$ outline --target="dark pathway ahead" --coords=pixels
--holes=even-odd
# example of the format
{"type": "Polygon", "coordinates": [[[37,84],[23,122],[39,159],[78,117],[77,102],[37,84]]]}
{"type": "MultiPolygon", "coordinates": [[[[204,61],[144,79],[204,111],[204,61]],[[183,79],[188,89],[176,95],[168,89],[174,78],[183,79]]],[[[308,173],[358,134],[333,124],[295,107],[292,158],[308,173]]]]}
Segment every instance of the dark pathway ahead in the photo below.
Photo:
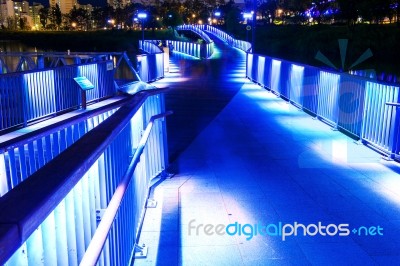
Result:
{"type": "Polygon", "coordinates": [[[271,93],[244,79],[244,54],[217,42],[217,57],[207,61],[193,60],[181,61],[176,55],[172,60],[175,65],[170,75],[158,83],[166,83],[173,89],[167,96],[167,106],[176,113],[168,119],[169,147],[176,174],[173,178],[164,181],[154,189],[153,197],[158,201],[157,208],[147,209],[140,241],[149,247],[148,258],[135,261],[135,265],[197,265],[201,266],[274,265],[400,265],[400,168],[398,163],[382,161],[378,154],[364,146],[355,144],[352,140],[302,112],[271,93]],[[229,226],[231,236],[223,230],[229,226]]]}
{"type": "Polygon", "coordinates": [[[194,139],[216,116],[230,101],[233,97],[240,89],[245,81],[237,78],[243,77],[243,72],[245,68],[244,53],[236,49],[232,49],[218,40],[215,40],[217,44],[216,52],[211,60],[200,60],[180,54],[175,53],[172,59],[171,71],[172,77],[165,80],[172,91],[166,94],[166,108],[174,111],[174,115],[168,119],[168,140],[170,157],[170,161],[174,161],[181,152],[185,150],[194,139]]]}

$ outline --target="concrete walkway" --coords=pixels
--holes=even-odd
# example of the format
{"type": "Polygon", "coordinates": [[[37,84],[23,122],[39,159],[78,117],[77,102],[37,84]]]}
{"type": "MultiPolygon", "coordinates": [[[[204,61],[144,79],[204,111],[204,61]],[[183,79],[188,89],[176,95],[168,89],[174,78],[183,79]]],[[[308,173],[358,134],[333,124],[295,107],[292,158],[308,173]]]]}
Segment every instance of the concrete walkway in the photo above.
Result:
{"type": "Polygon", "coordinates": [[[218,52],[224,53],[222,58],[215,57],[206,63],[190,60],[182,61],[177,55],[172,58],[175,68],[169,76],[155,85],[168,84],[173,90],[167,97],[167,108],[176,112],[168,121],[168,130],[173,169],[176,175],[155,187],[152,195],[158,202],[157,208],[147,209],[140,241],[149,247],[148,258],[135,261],[135,265],[340,265],[400,265],[400,168],[398,163],[384,161],[377,153],[362,145],[358,145],[340,132],[335,131],[262,88],[244,79],[244,54],[217,41],[218,52]],[[288,234],[297,221],[297,235],[288,234]],[[316,234],[318,224],[326,235],[316,234]],[[284,241],[279,226],[287,234],[284,241]],[[302,224],[309,232],[304,237],[302,224]]]}

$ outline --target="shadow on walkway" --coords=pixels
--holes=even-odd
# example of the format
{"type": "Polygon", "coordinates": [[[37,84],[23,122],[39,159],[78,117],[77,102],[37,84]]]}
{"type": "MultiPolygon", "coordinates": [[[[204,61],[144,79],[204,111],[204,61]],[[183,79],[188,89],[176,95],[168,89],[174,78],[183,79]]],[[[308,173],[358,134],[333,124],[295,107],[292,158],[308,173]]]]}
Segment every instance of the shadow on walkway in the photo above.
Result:
{"type": "Polygon", "coordinates": [[[172,64],[171,69],[171,73],[173,77],[159,81],[167,84],[172,90],[166,94],[166,110],[174,110],[174,115],[169,117],[167,125],[168,129],[168,139],[170,159],[171,162],[175,161],[181,152],[185,150],[194,139],[216,116],[230,101],[234,95],[238,92],[243,84],[243,80],[238,79],[238,77],[244,77],[244,72],[245,64],[244,60],[245,56],[243,52],[231,48],[216,39],[216,53],[210,60],[200,60],[174,53],[171,59],[172,64]],[[220,53],[225,56],[219,57],[220,53]]]}
{"type": "Polygon", "coordinates": [[[167,83],[173,89],[167,96],[167,107],[175,111],[175,115],[168,118],[169,142],[176,174],[172,179],[165,180],[154,189],[154,197],[160,205],[154,209],[147,209],[139,243],[150,245],[147,259],[135,261],[135,265],[228,265],[398,265],[400,258],[400,168],[398,163],[385,161],[375,152],[362,145],[358,145],[346,136],[304,113],[276,96],[243,78],[244,72],[244,54],[217,42],[217,58],[221,49],[225,58],[206,61],[181,61],[176,57],[175,73],[161,82],[167,83]],[[232,235],[217,233],[216,225],[227,226],[233,224],[232,235]],[[339,226],[349,230],[339,236],[339,226]],[[295,223],[301,224],[295,234],[295,223]],[[284,230],[292,233],[282,237],[284,230]],[[282,230],[282,225],[292,226],[282,230]],[[322,225],[322,234],[317,232],[322,225]]]}

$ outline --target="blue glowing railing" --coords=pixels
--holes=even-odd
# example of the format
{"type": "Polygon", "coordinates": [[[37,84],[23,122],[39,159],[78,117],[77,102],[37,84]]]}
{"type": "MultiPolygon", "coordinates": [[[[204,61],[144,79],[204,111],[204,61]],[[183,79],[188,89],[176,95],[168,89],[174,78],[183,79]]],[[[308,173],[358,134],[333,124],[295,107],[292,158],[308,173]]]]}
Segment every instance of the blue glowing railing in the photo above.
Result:
{"type": "Polygon", "coordinates": [[[166,40],[166,42],[171,50],[171,44],[172,46],[173,51],[174,51],[178,52],[195,57],[200,58],[209,58],[214,52],[214,43],[212,42],[199,44],[201,43],[184,42],[180,41],[166,40]]]}
{"type": "Polygon", "coordinates": [[[245,41],[235,39],[230,35],[223,31],[218,29],[218,28],[208,25],[195,25],[195,27],[197,27],[202,30],[213,34],[222,40],[226,42],[231,46],[244,51],[247,52],[252,52],[252,47],[250,43],[245,41]]]}
{"type": "Polygon", "coordinates": [[[196,57],[203,58],[207,58],[211,57],[214,52],[214,44],[210,37],[202,30],[198,27],[195,25],[182,25],[177,27],[178,30],[187,30],[192,31],[199,35],[199,36],[206,42],[201,44],[200,51],[200,56],[196,56],[196,57]]]}
{"type": "MultiPolygon", "coordinates": [[[[0,137],[0,197],[5,194],[46,164],[79,139],[85,134],[105,120],[117,110],[118,106],[114,107],[114,103],[105,108],[101,108],[101,111],[97,110],[90,110],[81,115],[73,116],[73,119],[59,121],[54,123],[46,128],[39,130],[28,128],[19,130],[0,137]],[[13,134],[21,137],[12,138],[13,134]]],[[[124,101],[123,96],[115,102],[124,101]]]]}
{"type": "Polygon", "coordinates": [[[85,76],[95,85],[94,89],[87,92],[87,101],[91,102],[115,95],[116,92],[113,81],[113,61],[105,61],[101,62],[80,65],[66,66],[52,69],[13,73],[0,75],[0,131],[9,128],[28,123],[69,109],[78,108],[82,101],[81,96],[80,89],[72,78],[79,76],[85,76]]]}
{"type": "Polygon", "coordinates": [[[163,53],[163,49],[159,46],[158,45],[159,41],[148,40],[144,40],[144,42],[141,40],[139,40],[139,49],[140,49],[145,52],[149,54],[152,54],[163,53]]]}
{"type": "MultiPolygon", "coordinates": [[[[144,145],[141,136],[150,118],[164,112],[164,99],[159,90],[140,92],[125,100],[123,105],[115,112],[116,105],[110,110],[106,110],[107,116],[111,110],[114,114],[72,144],[69,139],[87,131],[79,131],[91,120],[85,121],[83,125],[73,124],[58,133],[57,137],[40,136],[35,144],[27,144],[25,148],[17,149],[33,158],[25,161],[32,166],[35,160],[45,161],[42,157],[48,153],[47,139],[54,139],[50,149],[57,149],[60,153],[31,175],[23,182],[0,198],[0,263],[7,265],[78,265],[82,259],[101,220],[106,219],[108,205],[122,178],[126,173],[133,154],[137,157],[136,149],[144,145]],[[65,149],[61,152],[61,145],[65,149]],[[66,148],[67,143],[72,145],[66,148]]],[[[143,217],[150,181],[165,170],[168,162],[165,129],[165,120],[153,121],[153,130],[149,133],[147,142],[134,170],[132,180],[127,187],[110,232],[104,232],[108,239],[98,260],[98,265],[128,265],[132,258],[132,252],[137,239],[140,224],[143,217]]]]}
{"type": "Polygon", "coordinates": [[[22,52],[0,52],[0,74],[4,74],[17,72],[30,71],[41,69],[53,68],[62,66],[93,63],[102,62],[110,60],[115,56],[119,56],[123,54],[119,52],[99,53],[95,52],[22,52]]]}
{"type": "Polygon", "coordinates": [[[201,44],[197,43],[186,42],[170,40],[165,41],[169,44],[172,44],[173,48],[173,52],[174,51],[186,54],[194,57],[201,58],[201,44]]]}
{"type": "Polygon", "coordinates": [[[208,35],[198,27],[193,25],[181,25],[176,28],[178,30],[185,30],[192,31],[199,35],[206,43],[211,43],[212,41],[208,35]]]}
{"type": "Polygon", "coordinates": [[[139,48],[148,54],[143,54],[138,56],[139,75],[142,81],[147,82],[151,82],[155,81],[164,77],[164,53],[161,47],[158,46],[156,41],[145,40],[144,43],[140,39],[139,44],[139,48]]]}
{"type": "Polygon", "coordinates": [[[400,90],[398,86],[351,75],[346,73],[339,73],[270,57],[252,54],[247,54],[247,77],[253,81],[267,88],[301,108],[313,114],[334,127],[345,131],[360,139],[365,143],[373,146],[392,157],[398,157],[400,153],[400,136],[399,121],[400,117],[399,108],[393,108],[385,103],[390,102],[398,103],[400,99],[400,90]]]}
{"type": "MultiPolygon", "coordinates": [[[[82,104],[82,93],[73,78],[80,76],[86,76],[93,84],[95,88],[86,92],[86,101],[90,103],[114,96],[119,86],[133,82],[141,81],[140,75],[144,81],[153,81],[164,76],[163,53],[151,55],[143,59],[141,71],[139,75],[126,53],[120,53],[89,53],[85,55],[81,53],[73,54],[63,53],[64,57],[59,53],[45,55],[52,58],[52,68],[47,68],[39,60],[43,54],[35,54],[37,58],[32,57],[30,61],[32,70],[23,72],[0,74],[0,131],[9,130],[14,127],[25,126],[29,123],[77,108],[82,104]]],[[[26,54],[22,52],[21,57],[28,58],[26,54]]],[[[11,56],[18,56],[17,52],[11,56]]],[[[140,55],[139,59],[144,58],[140,55]]]]}

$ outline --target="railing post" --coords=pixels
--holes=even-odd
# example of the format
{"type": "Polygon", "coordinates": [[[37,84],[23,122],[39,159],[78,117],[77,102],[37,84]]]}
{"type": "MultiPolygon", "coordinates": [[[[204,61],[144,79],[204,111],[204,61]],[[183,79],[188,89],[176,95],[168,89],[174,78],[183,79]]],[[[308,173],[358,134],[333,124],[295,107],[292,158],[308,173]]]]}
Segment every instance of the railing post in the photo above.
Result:
{"type": "Polygon", "coordinates": [[[26,127],[27,125],[29,114],[29,107],[28,100],[29,98],[28,93],[29,95],[28,90],[29,90],[28,85],[25,79],[25,75],[23,75],[22,78],[21,82],[22,84],[22,94],[23,104],[22,102],[23,109],[22,107],[23,115],[23,126],[26,127]]]}
{"type": "Polygon", "coordinates": [[[396,153],[397,152],[399,152],[400,148],[400,127],[399,129],[400,123],[400,103],[387,103],[385,104],[392,108],[392,114],[389,145],[390,152],[389,157],[391,159],[395,159],[396,153]]]}
{"type": "Polygon", "coordinates": [[[37,68],[40,69],[44,69],[45,67],[44,60],[44,56],[42,55],[38,55],[37,58],[37,68]]]}
{"type": "Polygon", "coordinates": [[[87,104],[86,103],[86,91],[89,90],[94,89],[94,86],[86,77],[82,76],[80,77],[78,77],[74,78],[75,82],[79,85],[81,92],[81,103],[82,109],[86,109],[87,104]]]}
{"type": "Polygon", "coordinates": [[[81,105],[82,109],[86,109],[87,105],[86,100],[87,102],[86,97],[86,92],[85,90],[81,90],[81,105]]]}

